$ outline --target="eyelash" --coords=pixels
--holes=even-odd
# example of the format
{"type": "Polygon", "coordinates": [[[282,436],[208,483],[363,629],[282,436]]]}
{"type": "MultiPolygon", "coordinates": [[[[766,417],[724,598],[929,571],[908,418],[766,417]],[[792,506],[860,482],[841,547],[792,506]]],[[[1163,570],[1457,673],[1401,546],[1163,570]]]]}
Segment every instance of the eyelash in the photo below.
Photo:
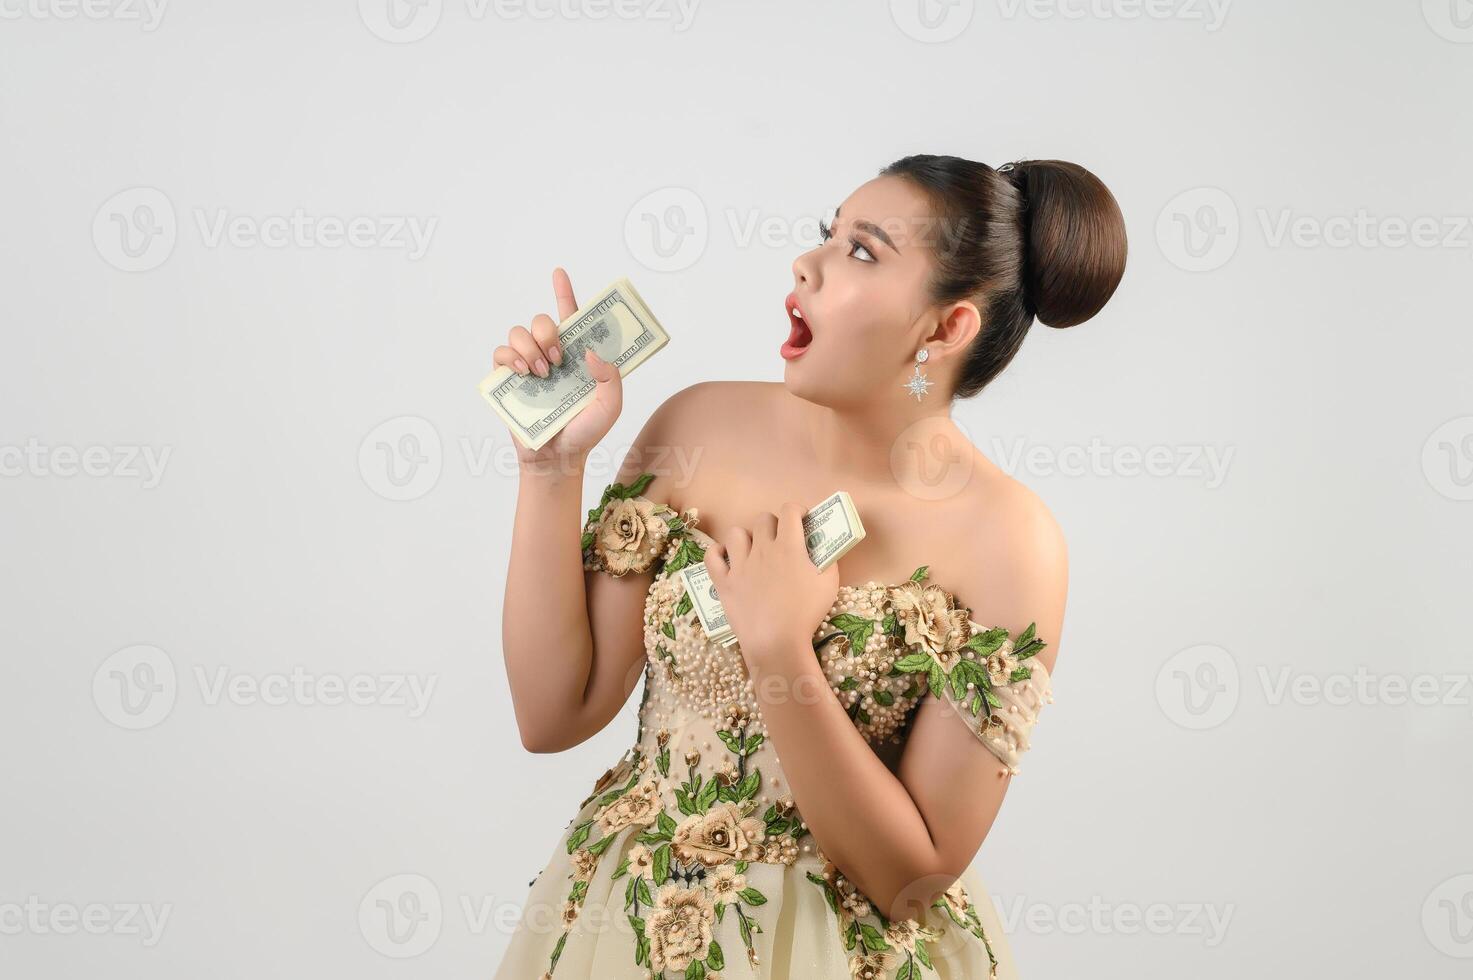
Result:
{"type": "MultiPolygon", "coordinates": [[[[852,248],[857,248],[862,249],[871,257],[866,260],[860,260],[870,263],[877,262],[877,259],[867,246],[851,236],[848,240],[852,248]]],[[[826,243],[833,235],[831,227],[820,218],[819,224],[821,240],[826,243]]]]}

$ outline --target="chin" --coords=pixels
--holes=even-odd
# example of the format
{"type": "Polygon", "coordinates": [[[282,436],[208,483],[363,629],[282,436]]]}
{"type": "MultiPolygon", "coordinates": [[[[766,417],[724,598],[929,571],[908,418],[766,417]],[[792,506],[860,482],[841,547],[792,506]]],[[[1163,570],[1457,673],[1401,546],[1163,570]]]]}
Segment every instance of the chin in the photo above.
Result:
{"type": "Polygon", "coordinates": [[[836,406],[842,403],[842,386],[836,385],[832,372],[827,374],[815,368],[815,364],[807,359],[811,356],[806,354],[797,360],[784,362],[783,384],[788,393],[810,403],[827,406],[836,406]]]}

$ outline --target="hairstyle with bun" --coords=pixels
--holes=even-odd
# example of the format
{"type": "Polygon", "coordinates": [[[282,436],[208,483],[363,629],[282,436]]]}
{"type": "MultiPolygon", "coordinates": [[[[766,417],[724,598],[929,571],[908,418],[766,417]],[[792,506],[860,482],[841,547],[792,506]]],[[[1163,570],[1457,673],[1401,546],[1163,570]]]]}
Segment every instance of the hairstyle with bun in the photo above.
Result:
{"type": "Polygon", "coordinates": [[[995,169],[986,164],[952,156],[922,154],[903,157],[879,171],[881,176],[898,176],[913,182],[930,200],[940,228],[935,242],[936,266],[929,285],[934,303],[974,300],[983,316],[983,327],[967,351],[954,395],[967,398],[979,392],[1006,367],[1018,350],[1034,319],[1057,329],[1077,325],[1097,314],[1114,292],[1124,272],[1127,247],[1123,217],[1114,196],[1094,174],[1075,163],[1057,160],[1024,160],[995,169]]]}

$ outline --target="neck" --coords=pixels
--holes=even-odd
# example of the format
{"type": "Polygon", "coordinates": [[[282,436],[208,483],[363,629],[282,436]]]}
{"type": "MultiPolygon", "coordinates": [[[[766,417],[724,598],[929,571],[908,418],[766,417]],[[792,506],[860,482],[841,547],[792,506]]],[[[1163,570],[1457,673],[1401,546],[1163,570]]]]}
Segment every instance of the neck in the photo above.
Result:
{"type": "Polygon", "coordinates": [[[816,466],[833,477],[836,485],[905,485],[924,470],[946,465],[945,459],[935,459],[937,445],[948,446],[947,453],[970,452],[970,445],[951,419],[948,405],[934,389],[919,402],[908,393],[893,399],[878,399],[864,404],[828,406],[804,402],[808,410],[805,428],[805,448],[816,466]]]}

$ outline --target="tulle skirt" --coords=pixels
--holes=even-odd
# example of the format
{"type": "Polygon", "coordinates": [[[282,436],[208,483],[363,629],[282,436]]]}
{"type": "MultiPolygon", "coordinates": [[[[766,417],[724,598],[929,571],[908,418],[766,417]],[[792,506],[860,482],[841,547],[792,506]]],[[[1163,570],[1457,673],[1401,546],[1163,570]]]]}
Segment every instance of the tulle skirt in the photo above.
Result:
{"type": "Polygon", "coordinates": [[[975,870],[970,868],[926,916],[886,928],[873,910],[847,903],[818,855],[805,851],[792,864],[744,862],[727,902],[711,899],[712,889],[691,880],[667,876],[662,884],[627,868],[626,856],[641,827],[616,830],[595,861],[568,852],[569,826],[553,856],[533,882],[520,920],[494,980],[648,980],[649,976],[741,980],[878,978],[964,980],[1015,979],[1014,963],[994,905],[975,870]]]}

